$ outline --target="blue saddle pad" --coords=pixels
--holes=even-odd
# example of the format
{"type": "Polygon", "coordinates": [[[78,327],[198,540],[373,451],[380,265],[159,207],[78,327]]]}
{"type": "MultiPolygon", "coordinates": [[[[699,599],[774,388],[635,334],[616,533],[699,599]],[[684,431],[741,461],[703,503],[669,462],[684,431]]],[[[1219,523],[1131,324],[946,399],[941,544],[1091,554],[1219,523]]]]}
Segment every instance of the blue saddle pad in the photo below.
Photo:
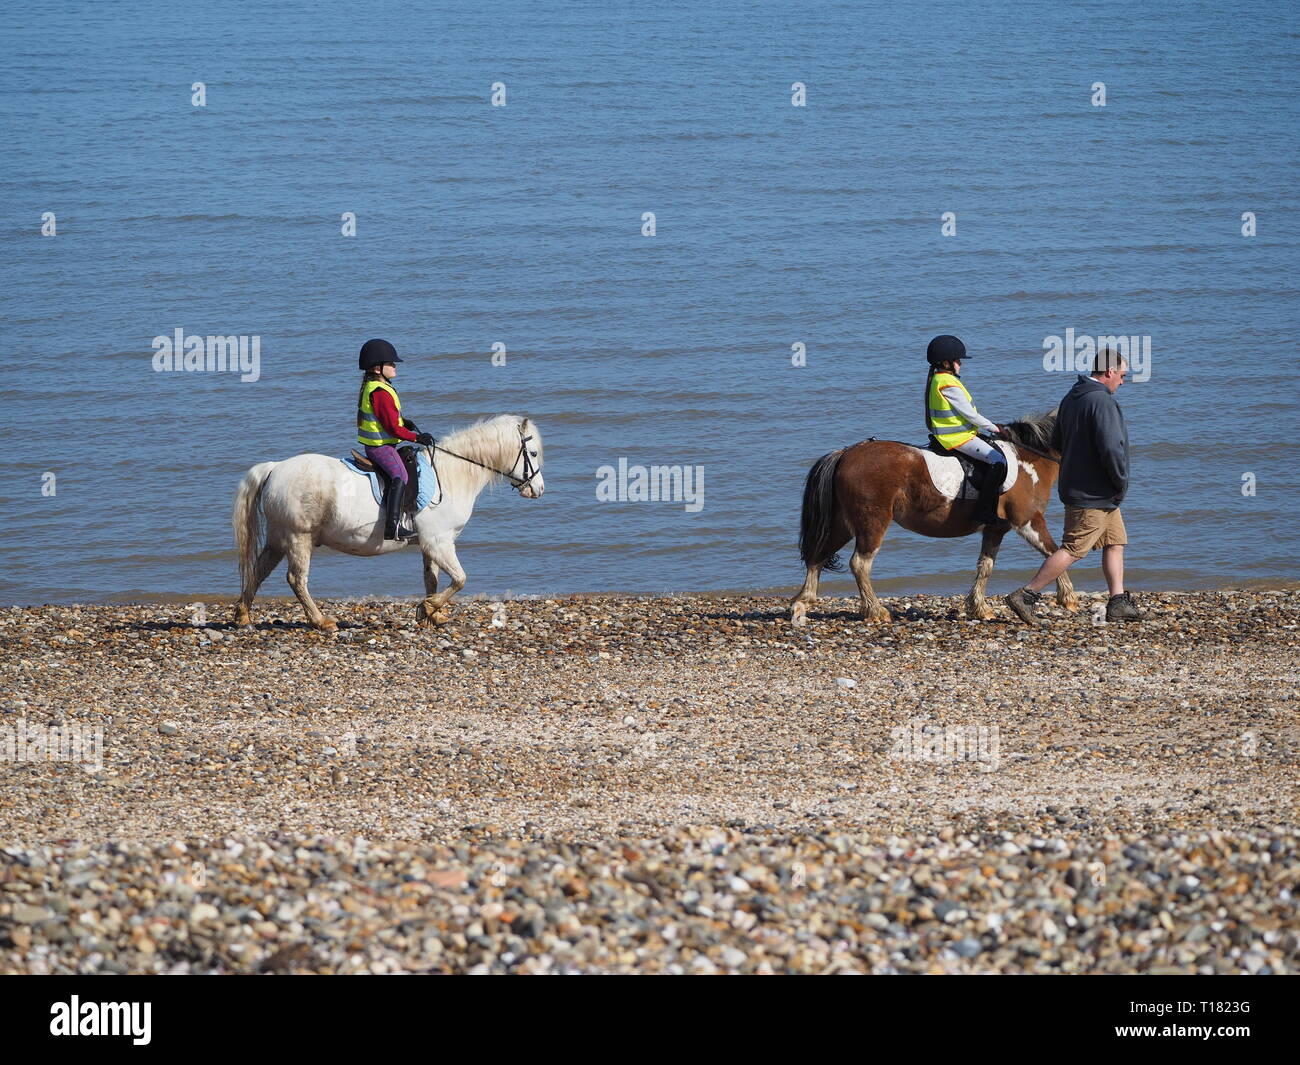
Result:
{"type": "MultiPolygon", "coordinates": [[[[440,502],[442,495],[436,472],[429,461],[426,453],[422,449],[417,456],[417,485],[416,512],[421,511],[431,503],[440,502]]],[[[368,477],[376,503],[382,505],[383,491],[383,483],[381,477],[376,471],[360,468],[349,454],[339,459],[349,470],[368,477]]]]}

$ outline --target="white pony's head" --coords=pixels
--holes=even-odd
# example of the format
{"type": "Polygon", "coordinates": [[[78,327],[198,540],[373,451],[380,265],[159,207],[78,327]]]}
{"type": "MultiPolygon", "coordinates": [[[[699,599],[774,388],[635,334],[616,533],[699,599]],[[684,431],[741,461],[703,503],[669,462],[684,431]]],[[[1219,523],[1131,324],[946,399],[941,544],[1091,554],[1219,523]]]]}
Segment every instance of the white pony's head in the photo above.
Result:
{"type": "Polygon", "coordinates": [[[542,471],[542,439],[536,424],[524,415],[502,414],[475,423],[467,428],[450,433],[438,442],[434,454],[448,457],[438,464],[439,478],[446,478],[448,491],[455,489],[473,498],[486,485],[505,479],[526,498],[540,498],[544,490],[542,471]]]}
{"type": "Polygon", "coordinates": [[[545,488],[542,474],[543,454],[543,445],[540,432],[535,424],[526,415],[518,418],[517,425],[519,440],[519,452],[510,473],[523,498],[537,499],[541,497],[545,488]]]}

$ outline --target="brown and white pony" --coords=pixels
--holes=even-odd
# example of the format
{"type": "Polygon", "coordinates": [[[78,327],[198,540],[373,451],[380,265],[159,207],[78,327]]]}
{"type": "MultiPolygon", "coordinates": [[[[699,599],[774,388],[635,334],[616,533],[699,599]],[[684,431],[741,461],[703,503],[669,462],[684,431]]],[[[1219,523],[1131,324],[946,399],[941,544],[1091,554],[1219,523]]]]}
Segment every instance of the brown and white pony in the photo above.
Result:
{"type": "MultiPolygon", "coordinates": [[[[811,467],[804,488],[799,551],[808,571],[802,588],[791,602],[791,623],[804,625],[808,608],[817,601],[820,571],[843,569],[836,554],[852,538],[855,547],[848,565],[858,584],[863,618],[870,622],[891,622],[892,616],[876,597],[870,582],[871,568],[891,520],[909,530],[928,537],[957,538],[984,529],[974,584],[965,601],[967,615],[980,620],[997,616],[985,597],[985,587],[1006,529],[988,529],[974,521],[976,499],[951,499],[935,487],[922,449],[901,442],[872,439],[826,454],[811,467]]],[[[1006,424],[1001,438],[1011,443],[1018,468],[1015,482],[999,499],[999,513],[1028,542],[1046,558],[1057,549],[1043,516],[1060,466],[1050,444],[1056,411],[1006,424]]],[[[1058,577],[1056,601],[1070,611],[1079,605],[1067,572],[1058,577]]]]}

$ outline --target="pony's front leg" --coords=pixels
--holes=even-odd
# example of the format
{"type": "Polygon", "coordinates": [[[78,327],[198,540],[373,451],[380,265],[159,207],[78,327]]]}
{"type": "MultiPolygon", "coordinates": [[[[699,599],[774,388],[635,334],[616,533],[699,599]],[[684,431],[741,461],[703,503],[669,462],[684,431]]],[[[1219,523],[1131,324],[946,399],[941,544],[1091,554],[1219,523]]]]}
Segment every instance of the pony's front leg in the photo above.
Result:
{"type": "Polygon", "coordinates": [[[966,601],[966,614],[973,619],[988,620],[997,616],[996,612],[987,602],[985,592],[988,580],[992,572],[1000,545],[1005,534],[1005,530],[991,530],[986,527],[982,537],[980,556],[977,564],[976,577],[966,601]]]}
{"type": "Polygon", "coordinates": [[[449,599],[465,585],[466,576],[458,561],[453,543],[437,542],[424,549],[424,576],[426,597],[417,608],[417,621],[423,624],[444,624],[450,620],[450,613],[444,608],[449,599]],[[440,569],[448,574],[451,584],[446,591],[438,593],[438,573],[440,569]]]}
{"type": "MultiPolygon", "coordinates": [[[[431,548],[423,551],[423,574],[426,597],[417,606],[417,622],[423,624],[429,624],[435,621],[428,608],[428,603],[437,595],[439,583],[439,566],[431,548]]],[[[445,616],[440,621],[448,620],[445,616]]]]}

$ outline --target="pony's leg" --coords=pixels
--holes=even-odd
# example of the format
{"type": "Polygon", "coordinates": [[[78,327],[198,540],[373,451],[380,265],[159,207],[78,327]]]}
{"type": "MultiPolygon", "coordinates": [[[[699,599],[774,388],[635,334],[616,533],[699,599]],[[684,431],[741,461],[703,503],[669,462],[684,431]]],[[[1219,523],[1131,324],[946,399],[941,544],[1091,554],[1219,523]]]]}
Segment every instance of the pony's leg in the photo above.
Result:
{"type": "Polygon", "coordinates": [[[808,566],[805,579],[802,587],[790,604],[792,625],[798,627],[806,625],[806,614],[808,607],[816,603],[818,596],[818,589],[821,566],[808,566]]]}
{"type": "Polygon", "coordinates": [[[308,591],[308,576],[313,546],[309,535],[297,535],[290,540],[285,551],[288,561],[288,569],[287,580],[301,604],[310,622],[314,627],[323,631],[334,632],[338,627],[335,621],[324,616],[315,604],[308,591]]]}
{"type": "Polygon", "coordinates": [[[437,595],[439,583],[439,564],[432,548],[426,548],[423,552],[423,575],[426,597],[417,605],[417,623],[429,624],[433,619],[427,605],[430,600],[437,595]]]}
{"type": "Polygon", "coordinates": [[[259,587],[284,557],[283,551],[276,547],[268,546],[262,549],[255,564],[254,574],[249,585],[241,590],[241,596],[236,606],[235,615],[235,624],[241,626],[251,625],[251,605],[259,587]]]}
{"type": "MultiPolygon", "coordinates": [[[[1035,512],[1027,523],[1016,527],[1016,531],[1045,557],[1049,557],[1056,552],[1057,546],[1049,530],[1042,512],[1035,512]]],[[[1080,605],[1067,570],[1057,578],[1056,602],[1063,608],[1070,611],[1076,611],[1080,605]]]]}
{"type": "Polygon", "coordinates": [[[998,551],[1006,530],[993,530],[986,527],[982,537],[981,548],[974,582],[965,604],[967,616],[974,619],[987,620],[996,617],[996,611],[986,602],[985,593],[988,580],[993,570],[998,551]]]}
{"type": "Polygon", "coordinates": [[[417,609],[417,619],[424,624],[442,624],[449,620],[450,614],[444,609],[445,605],[466,583],[466,575],[461,567],[453,544],[447,541],[440,541],[425,549],[425,575],[426,597],[417,609]],[[445,591],[437,593],[438,569],[448,574],[451,583],[445,591]]]}
{"type": "MultiPolygon", "coordinates": [[[[799,592],[790,602],[792,626],[800,627],[806,624],[806,611],[817,602],[819,591],[819,581],[822,565],[807,567],[805,581],[799,592]]],[[[839,552],[851,535],[842,520],[837,518],[838,532],[832,535],[832,542],[836,545],[831,555],[839,552]]]]}
{"type": "Polygon", "coordinates": [[[849,564],[858,586],[862,602],[861,607],[864,620],[875,623],[892,621],[892,614],[878,601],[870,582],[870,574],[873,562],[883,540],[885,529],[882,522],[881,527],[860,533],[855,544],[855,549],[849,564]]]}

